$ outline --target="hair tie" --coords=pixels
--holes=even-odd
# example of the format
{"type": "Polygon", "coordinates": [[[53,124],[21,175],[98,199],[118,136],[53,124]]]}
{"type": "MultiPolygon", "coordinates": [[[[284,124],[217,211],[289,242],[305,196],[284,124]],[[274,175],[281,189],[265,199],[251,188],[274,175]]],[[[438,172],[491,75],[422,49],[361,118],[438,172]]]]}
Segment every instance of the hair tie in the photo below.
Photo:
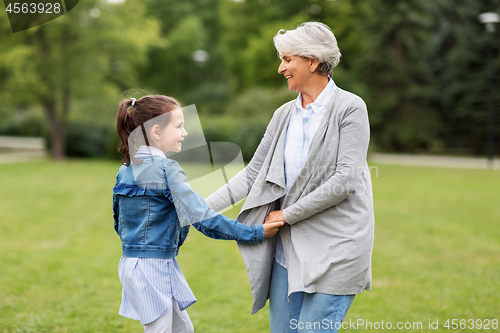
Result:
{"type": "Polygon", "coordinates": [[[137,98],[131,98],[129,99],[133,101],[132,102],[131,106],[133,107],[135,105],[136,99],[137,98]]]}

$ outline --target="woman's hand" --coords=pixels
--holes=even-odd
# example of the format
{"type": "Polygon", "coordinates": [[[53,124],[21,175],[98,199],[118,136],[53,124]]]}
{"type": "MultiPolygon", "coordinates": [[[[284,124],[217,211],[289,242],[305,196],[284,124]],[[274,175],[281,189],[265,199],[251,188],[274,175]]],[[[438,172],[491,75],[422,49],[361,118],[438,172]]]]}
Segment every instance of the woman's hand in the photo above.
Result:
{"type": "Polygon", "coordinates": [[[282,221],[280,222],[286,223],[282,213],[282,210],[277,210],[279,211],[274,211],[270,213],[269,214],[266,218],[264,223],[270,223],[277,222],[282,221]]]}
{"type": "Polygon", "coordinates": [[[278,232],[280,226],[281,227],[284,223],[282,222],[277,222],[267,223],[267,222],[263,225],[265,238],[269,238],[273,236],[278,232]]]}
{"type": "Polygon", "coordinates": [[[285,221],[281,210],[279,211],[274,211],[269,214],[266,218],[264,224],[264,228],[265,238],[268,238],[273,236],[277,233],[278,229],[287,221],[285,221]]]}

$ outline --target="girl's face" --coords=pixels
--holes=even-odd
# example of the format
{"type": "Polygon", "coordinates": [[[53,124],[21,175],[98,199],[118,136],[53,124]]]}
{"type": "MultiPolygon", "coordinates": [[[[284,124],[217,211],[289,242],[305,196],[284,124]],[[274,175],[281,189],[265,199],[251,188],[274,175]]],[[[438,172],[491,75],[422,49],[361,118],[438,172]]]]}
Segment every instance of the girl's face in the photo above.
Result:
{"type": "Polygon", "coordinates": [[[182,109],[177,109],[173,111],[170,111],[171,115],[171,119],[167,126],[162,129],[157,124],[153,128],[153,136],[156,140],[156,146],[160,149],[165,153],[170,152],[180,152],[182,145],[181,143],[188,134],[184,127],[184,119],[182,109]]]}

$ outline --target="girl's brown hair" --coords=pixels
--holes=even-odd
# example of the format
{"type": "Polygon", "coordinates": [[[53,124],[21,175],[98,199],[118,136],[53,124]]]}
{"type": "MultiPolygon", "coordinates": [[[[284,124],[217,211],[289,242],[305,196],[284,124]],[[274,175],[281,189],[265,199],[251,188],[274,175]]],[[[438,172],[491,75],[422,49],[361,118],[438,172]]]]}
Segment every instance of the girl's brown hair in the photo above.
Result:
{"type": "MultiPolygon", "coordinates": [[[[161,115],[179,108],[181,107],[178,101],[171,97],[160,95],[147,95],[135,101],[134,106],[132,106],[133,100],[124,100],[119,106],[117,112],[117,130],[120,142],[118,150],[123,156],[123,163],[127,166],[129,166],[131,161],[137,162],[134,156],[130,154],[130,149],[135,147],[129,147],[129,137],[134,130],[141,125],[143,131],[135,132],[141,135],[144,135],[144,139],[148,145],[149,145],[144,124],[150,120],[161,115]]],[[[163,126],[167,126],[170,117],[167,117],[167,122],[163,126]]]]}

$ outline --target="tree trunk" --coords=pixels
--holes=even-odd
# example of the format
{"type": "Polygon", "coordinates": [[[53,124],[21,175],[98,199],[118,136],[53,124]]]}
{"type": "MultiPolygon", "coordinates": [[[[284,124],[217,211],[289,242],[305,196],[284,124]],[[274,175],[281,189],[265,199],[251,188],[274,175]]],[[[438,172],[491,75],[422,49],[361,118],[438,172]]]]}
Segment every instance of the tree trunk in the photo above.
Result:
{"type": "MultiPolygon", "coordinates": [[[[66,149],[65,139],[67,123],[67,117],[70,105],[70,97],[69,80],[65,72],[61,78],[63,90],[62,108],[59,113],[56,102],[57,88],[53,81],[58,78],[53,77],[54,73],[51,69],[54,65],[52,61],[49,45],[46,40],[45,31],[43,27],[37,31],[37,37],[42,57],[44,61],[45,69],[42,75],[47,83],[49,92],[43,101],[45,112],[49,121],[51,138],[51,149],[52,157],[56,160],[62,160],[66,159],[66,149]]],[[[68,39],[67,31],[64,31],[61,44],[64,49],[68,39]]],[[[60,66],[65,64],[57,64],[60,66]]]]}
{"type": "Polygon", "coordinates": [[[49,121],[51,136],[51,151],[52,155],[55,160],[62,160],[66,159],[65,148],[65,143],[66,125],[64,121],[58,121],[57,116],[55,102],[51,100],[46,100],[44,103],[44,107],[49,121]]]}

